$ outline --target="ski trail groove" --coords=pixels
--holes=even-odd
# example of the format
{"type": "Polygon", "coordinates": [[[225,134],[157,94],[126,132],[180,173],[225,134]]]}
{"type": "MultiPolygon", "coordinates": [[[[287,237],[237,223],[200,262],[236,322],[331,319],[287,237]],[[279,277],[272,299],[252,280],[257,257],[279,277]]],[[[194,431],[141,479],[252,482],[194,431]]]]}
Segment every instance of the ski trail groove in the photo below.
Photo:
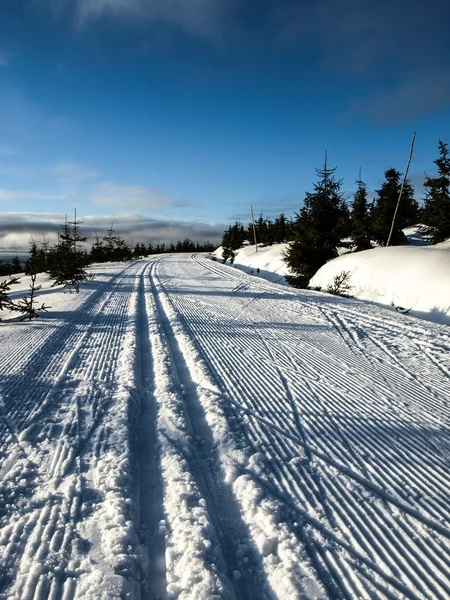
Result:
{"type": "MultiPolygon", "coordinates": [[[[187,364],[179,347],[175,333],[159,297],[159,293],[152,279],[151,286],[163,334],[167,343],[171,359],[171,368],[184,400],[184,412],[190,444],[184,454],[201,492],[206,501],[208,514],[216,533],[216,538],[220,545],[221,553],[225,566],[227,578],[236,598],[240,600],[265,597],[260,582],[247,572],[241,573],[242,566],[238,557],[239,541],[247,538],[248,534],[232,491],[224,480],[224,476],[219,467],[220,464],[212,434],[206,421],[196,387],[187,364]]],[[[253,563],[258,560],[253,556],[253,563]]]]}
{"type": "Polygon", "coordinates": [[[147,267],[141,275],[139,287],[138,313],[139,317],[138,328],[138,378],[141,406],[135,451],[139,465],[140,523],[140,533],[144,555],[141,570],[141,600],[162,600],[166,597],[165,558],[165,536],[160,530],[160,523],[164,520],[163,501],[163,493],[157,437],[157,410],[154,391],[151,348],[149,338],[148,318],[145,301],[145,289],[144,280],[147,276],[147,267]]]}

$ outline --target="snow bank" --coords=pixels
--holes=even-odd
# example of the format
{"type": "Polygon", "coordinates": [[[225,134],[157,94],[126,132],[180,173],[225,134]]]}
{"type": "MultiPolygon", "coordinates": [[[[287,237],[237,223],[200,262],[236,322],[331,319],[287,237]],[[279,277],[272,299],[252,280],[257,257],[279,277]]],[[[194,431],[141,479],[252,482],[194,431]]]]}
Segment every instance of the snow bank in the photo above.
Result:
{"type": "MultiPolygon", "coordinates": [[[[332,284],[334,277],[344,271],[350,271],[351,295],[359,299],[399,308],[410,309],[410,315],[443,324],[450,324],[450,240],[433,246],[425,240],[420,224],[403,230],[407,239],[407,245],[387,248],[380,247],[357,253],[347,252],[325,264],[310,281],[309,287],[326,291],[328,285],[332,284]]],[[[283,254],[289,244],[285,243],[259,248],[257,253],[254,245],[245,247],[236,251],[234,266],[239,269],[275,283],[288,285],[284,276],[291,274],[283,259],[283,254]]],[[[219,247],[211,256],[221,259],[223,248],[219,247]]]]}
{"type": "MultiPolygon", "coordinates": [[[[287,249],[288,244],[286,243],[263,247],[259,245],[257,253],[255,245],[247,246],[237,250],[234,262],[234,266],[246,272],[250,272],[272,282],[287,285],[285,275],[291,274],[283,259],[283,251],[287,249]],[[257,269],[261,270],[257,274],[257,269]]],[[[221,246],[212,254],[218,259],[222,259],[223,248],[221,246]]]]}
{"type": "Polygon", "coordinates": [[[436,322],[450,324],[450,245],[446,243],[436,246],[401,246],[385,248],[378,248],[344,255],[326,263],[310,281],[310,287],[326,290],[327,286],[332,283],[334,277],[344,271],[349,271],[350,275],[351,294],[360,299],[372,301],[386,305],[411,309],[411,314],[436,322]]]}

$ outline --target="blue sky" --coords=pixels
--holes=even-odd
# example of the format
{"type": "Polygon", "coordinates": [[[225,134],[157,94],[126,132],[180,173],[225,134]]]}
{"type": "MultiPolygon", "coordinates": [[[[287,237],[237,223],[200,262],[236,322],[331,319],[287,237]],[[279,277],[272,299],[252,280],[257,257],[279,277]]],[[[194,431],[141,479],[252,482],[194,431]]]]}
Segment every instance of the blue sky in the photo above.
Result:
{"type": "Polygon", "coordinates": [[[28,234],[55,229],[62,215],[76,207],[91,228],[101,229],[114,220],[126,235],[138,241],[149,235],[163,240],[188,235],[196,239],[218,238],[224,226],[236,218],[248,222],[250,204],[268,216],[295,213],[316,177],[314,169],[322,164],[325,151],[350,195],[360,167],[370,191],[380,186],[384,171],[392,166],[404,171],[413,131],[417,131],[416,148],[410,172],[419,200],[424,171],[433,172],[439,138],[450,143],[450,6],[447,0],[378,0],[375,4],[362,0],[278,0],[3,0],[0,9],[0,246],[20,245],[28,234]]]}

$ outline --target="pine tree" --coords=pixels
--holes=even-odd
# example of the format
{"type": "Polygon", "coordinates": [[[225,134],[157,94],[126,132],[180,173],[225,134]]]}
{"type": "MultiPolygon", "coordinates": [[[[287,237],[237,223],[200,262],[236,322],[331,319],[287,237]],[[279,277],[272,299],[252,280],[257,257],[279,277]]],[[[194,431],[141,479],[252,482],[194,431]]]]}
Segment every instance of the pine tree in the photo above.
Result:
{"type": "Polygon", "coordinates": [[[50,306],[46,306],[44,302],[40,306],[36,306],[36,293],[41,290],[42,285],[36,285],[37,274],[35,273],[31,275],[31,279],[29,296],[24,297],[12,306],[12,310],[17,311],[25,315],[30,321],[33,319],[38,318],[40,312],[47,312],[50,306]]]}
{"type": "Polygon", "coordinates": [[[423,208],[422,219],[427,228],[427,232],[434,244],[438,243],[450,238],[450,158],[447,144],[439,140],[438,146],[440,157],[434,161],[438,168],[438,172],[437,176],[433,177],[426,176],[424,185],[427,190],[423,208]]]}
{"type": "Polygon", "coordinates": [[[22,270],[22,264],[18,256],[15,256],[11,261],[11,268],[12,274],[20,273],[22,270]]]}
{"type": "Polygon", "coordinates": [[[80,235],[78,227],[81,222],[76,219],[76,211],[74,221],[68,223],[67,216],[65,222],[61,227],[62,231],[58,235],[58,245],[48,253],[48,263],[47,272],[54,281],[54,285],[61,285],[69,287],[70,290],[74,289],[78,294],[80,282],[87,280],[88,276],[86,268],[90,262],[89,254],[83,249],[78,249],[77,242],[88,240],[80,235]]]}
{"type": "Polygon", "coordinates": [[[367,198],[367,191],[365,183],[359,178],[356,182],[358,187],[354,197],[351,209],[351,235],[356,251],[366,250],[371,248],[371,233],[369,209],[367,198]]]}
{"type": "Polygon", "coordinates": [[[15,277],[11,277],[9,280],[5,280],[0,282],[0,311],[5,309],[10,310],[14,307],[14,303],[11,299],[9,294],[11,290],[11,286],[15,284],[19,284],[21,280],[15,277]]]}
{"type": "MultiPolygon", "coordinates": [[[[392,168],[385,171],[385,180],[379,190],[376,190],[377,195],[371,211],[373,232],[371,237],[380,245],[386,245],[389,235],[390,230],[401,187],[401,175],[396,169],[392,168]]],[[[398,245],[405,242],[405,238],[402,229],[417,222],[418,214],[418,204],[414,197],[414,191],[408,179],[404,185],[402,197],[395,222],[390,245],[398,245]]]]}
{"type": "Polygon", "coordinates": [[[284,214],[282,212],[275,220],[273,224],[273,232],[272,236],[274,242],[279,243],[285,242],[288,238],[288,232],[289,224],[284,214]]]}
{"type": "Polygon", "coordinates": [[[88,240],[88,236],[80,236],[80,226],[84,222],[78,219],[77,218],[76,208],[74,210],[74,219],[69,223],[72,227],[71,237],[71,241],[73,245],[73,251],[76,253],[78,250],[78,242],[84,242],[88,240]]]}
{"type": "Polygon", "coordinates": [[[44,249],[40,248],[37,242],[31,237],[30,244],[29,257],[25,263],[25,275],[33,275],[39,273],[45,272],[47,269],[47,255],[44,249]]]}
{"type": "Polygon", "coordinates": [[[226,229],[222,238],[222,246],[235,250],[240,248],[244,240],[249,236],[242,224],[236,221],[234,225],[230,226],[226,229]]]}
{"type": "Polygon", "coordinates": [[[319,180],[314,186],[314,193],[306,193],[303,206],[293,225],[294,238],[284,256],[286,263],[295,275],[288,278],[289,282],[297,287],[307,287],[310,279],[323,264],[338,255],[337,249],[341,244],[341,240],[349,233],[349,214],[341,189],[342,180],[336,180],[334,175],[337,168],[328,169],[325,162],[324,169],[316,169],[319,180]]]}

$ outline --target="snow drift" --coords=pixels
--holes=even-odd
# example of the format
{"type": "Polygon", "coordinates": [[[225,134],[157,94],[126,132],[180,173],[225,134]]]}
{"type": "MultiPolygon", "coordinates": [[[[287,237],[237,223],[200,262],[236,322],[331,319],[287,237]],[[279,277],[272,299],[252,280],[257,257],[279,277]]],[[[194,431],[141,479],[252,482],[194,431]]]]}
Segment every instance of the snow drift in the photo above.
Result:
{"type": "Polygon", "coordinates": [[[450,251],[443,246],[399,246],[386,248],[377,248],[356,253],[349,253],[324,264],[310,281],[310,287],[325,289],[333,282],[334,277],[344,271],[349,271],[349,282],[352,287],[351,294],[360,299],[376,302],[398,308],[411,309],[411,314],[436,322],[450,324],[450,251]]]}

